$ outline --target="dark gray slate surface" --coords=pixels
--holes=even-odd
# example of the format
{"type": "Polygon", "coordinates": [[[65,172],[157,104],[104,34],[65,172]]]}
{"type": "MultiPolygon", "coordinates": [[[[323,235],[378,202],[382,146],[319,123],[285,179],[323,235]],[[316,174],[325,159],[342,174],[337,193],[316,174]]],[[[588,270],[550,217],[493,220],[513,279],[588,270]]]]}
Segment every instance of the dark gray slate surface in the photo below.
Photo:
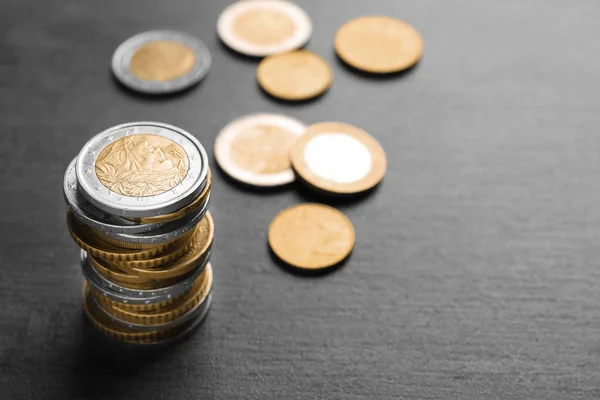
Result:
{"type": "Polygon", "coordinates": [[[332,89],[317,101],[299,105],[280,104],[263,95],[254,81],[256,62],[230,54],[217,40],[214,24],[226,1],[190,0],[101,1],[5,0],[0,5],[0,233],[0,399],[230,399],[234,398],[279,399],[315,398],[368,399],[600,399],[600,154],[600,30],[598,1],[495,1],[299,0],[314,20],[314,33],[308,48],[325,57],[336,74],[332,89]],[[176,124],[194,133],[210,151],[218,130],[236,116],[259,111],[286,113],[311,123],[335,119],[360,126],[378,138],[389,156],[389,169],[382,187],[363,201],[339,206],[355,224],[358,242],[351,260],[339,271],[321,278],[298,277],[280,269],[270,257],[266,243],[267,224],[281,208],[314,198],[293,188],[270,195],[245,191],[215,173],[212,210],[217,226],[214,305],[207,321],[191,340],[164,352],[124,352],[95,336],[82,317],[78,251],[65,229],[61,182],[65,167],[91,135],[121,122],[149,119],[176,124]],[[154,28],[178,28],[203,38],[213,52],[214,66],[204,84],[181,96],[156,101],[120,90],[109,74],[109,60],[118,43],[134,33],[154,28]],[[351,17],[375,13],[392,14],[413,24],[425,39],[425,58],[412,72],[389,79],[374,79],[351,72],[338,62],[331,47],[336,28],[351,17]]]}

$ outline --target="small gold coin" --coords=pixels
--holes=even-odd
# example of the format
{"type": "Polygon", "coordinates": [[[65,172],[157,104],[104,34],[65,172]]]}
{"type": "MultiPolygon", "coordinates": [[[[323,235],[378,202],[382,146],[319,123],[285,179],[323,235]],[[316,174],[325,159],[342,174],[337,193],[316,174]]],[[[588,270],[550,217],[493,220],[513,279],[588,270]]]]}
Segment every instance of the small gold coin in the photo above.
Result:
{"type": "Polygon", "coordinates": [[[323,93],[330,87],[333,77],[332,71],[326,62],[319,56],[312,52],[305,50],[299,50],[293,52],[269,56],[262,60],[257,69],[257,79],[259,84],[266,92],[275,97],[286,100],[295,101],[306,100],[317,96],[323,93]]]}
{"type": "Polygon", "coordinates": [[[288,264],[303,269],[315,270],[334,266],[343,260],[350,254],[355,242],[355,233],[352,224],[344,214],[334,208],[320,204],[306,203],[291,207],[279,213],[270,224],[268,235],[269,245],[275,254],[282,260],[288,264]]]}
{"type": "Polygon", "coordinates": [[[361,129],[348,124],[336,122],[325,122],[309,126],[304,134],[296,143],[290,153],[293,168],[303,181],[322,191],[338,194],[354,194],[366,191],[377,185],[382,179],[385,173],[387,162],[385,153],[377,140],[361,129]]]}
{"type": "Polygon", "coordinates": [[[344,24],[338,31],[335,38],[335,49],[340,58],[349,65],[363,71],[374,73],[392,73],[406,69],[416,64],[421,58],[423,51],[423,40],[417,31],[409,25],[395,18],[384,16],[364,16],[352,20],[344,24]]]}
{"type": "Polygon", "coordinates": [[[130,66],[131,72],[137,77],[144,80],[164,82],[181,77],[190,72],[195,63],[195,55],[193,50],[181,43],[173,41],[161,40],[147,42],[137,48],[131,59],[130,66]]]}

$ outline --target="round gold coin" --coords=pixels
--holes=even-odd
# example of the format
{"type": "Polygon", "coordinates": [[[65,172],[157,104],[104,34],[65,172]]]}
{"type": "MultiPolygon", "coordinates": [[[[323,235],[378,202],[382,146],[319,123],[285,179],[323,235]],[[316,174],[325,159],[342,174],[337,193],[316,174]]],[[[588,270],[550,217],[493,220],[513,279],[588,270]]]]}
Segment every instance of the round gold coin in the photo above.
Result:
{"type": "Polygon", "coordinates": [[[293,168],[303,181],[322,191],[338,194],[354,194],[366,191],[374,187],[382,180],[386,170],[387,162],[385,153],[377,140],[361,129],[348,124],[336,122],[323,122],[308,127],[305,133],[296,143],[290,153],[293,168]]]}
{"type": "Polygon", "coordinates": [[[145,43],[135,50],[130,63],[130,70],[137,78],[145,80],[166,82],[183,76],[189,73],[192,69],[196,61],[194,51],[185,45],[179,42],[164,40],[156,40],[145,43]]]}
{"type": "Polygon", "coordinates": [[[266,92],[275,97],[286,100],[295,101],[306,100],[317,96],[323,93],[330,87],[333,77],[332,71],[326,62],[319,56],[312,52],[304,50],[297,51],[269,56],[262,60],[257,69],[257,79],[259,84],[266,92]]]}
{"type": "Polygon", "coordinates": [[[93,257],[109,261],[123,261],[144,260],[164,253],[175,247],[177,247],[182,243],[189,241],[189,232],[174,241],[161,244],[151,248],[134,250],[121,248],[104,241],[92,232],[92,229],[78,222],[76,218],[72,216],[70,212],[67,212],[67,225],[71,236],[78,246],[93,257]]]}
{"type": "Polygon", "coordinates": [[[352,224],[346,216],[334,208],[322,204],[306,203],[291,207],[279,213],[270,224],[268,235],[269,245],[274,253],[282,260],[288,264],[303,269],[313,270],[327,268],[335,265],[344,260],[351,252],[355,242],[355,233],[352,224]]]}
{"type": "Polygon", "coordinates": [[[422,56],[423,50],[423,41],[418,32],[411,26],[395,18],[384,16],[364,16],[352,20],[344,24],[338,31],[335,38],[335,48],[337,53],[342,60],[353,67],[371,73],[392,73],[406,69],[416,64],[422,56]]]}

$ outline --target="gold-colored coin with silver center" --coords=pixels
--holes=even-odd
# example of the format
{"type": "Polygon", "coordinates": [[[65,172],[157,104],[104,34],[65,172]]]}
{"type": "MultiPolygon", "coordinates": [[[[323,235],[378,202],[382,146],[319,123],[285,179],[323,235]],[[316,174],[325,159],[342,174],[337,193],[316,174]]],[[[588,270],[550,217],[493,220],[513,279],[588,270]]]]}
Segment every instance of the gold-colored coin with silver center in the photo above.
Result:
{"type": "Polygon", "coordinates": [[[342,60],[353,67],[371,73],[392,73],[406,69],[416,64],[422,56],[423,50],[423,41],[418,32],[411,26],[395,18],[384,16],[364,16],[352,20],[344,24],[338,31],[335,38],[335,48],[337,53],[342,60]]]}
{"type": "Polygon", "coordinates": [[[136,49],[131,59],[130,66],[131,72],[137,77],[144,80],[164,82],[181,77],[189,73],[192,69],[196,61],[195,53],[190,48],[179,42],[162,40],[147,42],[136,49]]]}
{"type": "Polygon", "coordinates": [[[237,180],[246,184],[262,187],[269,187],[287,184],[293,182],[294,177],[289,158],[289,152],[296,141],[304,132],[306,126],[296,119],[276,114],[253,114],[238,119],[225,126],[218,135],[215,141],[215,157],[220,167],[230,176],[237,180]]]}
{"type": "Polygon", "coordinates": [[[111,143],[102,150],[95,161],[95,173],[102,184],[112,191],[125,196],[134,196],[139,197],[152,196],[167,192],[179,184],[185,177],[188,171],[188,158],[182,147],[171,140],[161,136],[149,134],[137,134],[123,137],[111,143]]]}
{"type": "Polygon", "coordinates": [[[322,269],[334,266],[344,260],[351,252],[355,243],[355,232],[352,224],[346,216],[334,208],[322,204],[306,203],[291,207],[279,213],[270,224],[268,235],[269,245],[274,253],[287,264],[303,269],[312,270],[322,269]]]}
{"type": "Polygon", "coordinates": [[[348,195],[364,192],[374,187],[382,180],[386,170],[387,162],[385,153],[376,139],[361,129],[348,124],[336,122],[325,122],[309,126],[304,134],[296,143],[289,154],[294,169],[302,181],[321,191],[337,194],[348,195]]]}
{"type": "Polygon", "coordinates": [[[257,79],[259,84],[266,92],[275,97],[286,100],[295,101],[307,100],[315,97],[325,92],[330,86],[334,77],[329,66],[321,57],[314,53],[306,50],[299,50],[292,52],[270,56],[262,60],[257,69],[257,79]]]}

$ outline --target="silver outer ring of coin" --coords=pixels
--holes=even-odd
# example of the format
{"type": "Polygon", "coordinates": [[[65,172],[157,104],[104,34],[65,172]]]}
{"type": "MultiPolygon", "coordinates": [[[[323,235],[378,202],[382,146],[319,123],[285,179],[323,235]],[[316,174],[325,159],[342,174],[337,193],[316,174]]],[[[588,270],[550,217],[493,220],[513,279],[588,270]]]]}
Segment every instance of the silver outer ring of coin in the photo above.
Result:
{"type": "Polygon", "coordinates": [[[109,313],[97,299],[91,293],[92,299],[96,304],[96,305],[106,317],[115,323],[123,327],[139,331],[152,331],[170,329],[185,323],[189,321],[202,312],[202,307],[211,293],[212,287],[212,281],[211,286],[204,295],[200,302],[176,319],[165,324],[153,325],[144,325],[122,320],[119,318],[109,313]]]}
{"type": "Polygon", "coordinates": [[[105,232],[104,234],[113,238],[126,242],[144,244],[157,244],[172,240],[182,235],[195,227],[202,219],[208,210],[208,206],[210,198],[210,193],[206,199],[200,211],[191,216],[185,217],[182,219],[169,222],[158,229],[146,234],[139,234],[119,233],[105,232]]]}
{"type": "Polygon", "coordinates": [[[248,129],[258,125],[277,126],[294,135],[300,137],[306,131],[306,125],[296,119],[282,115],[274,114],[251,114],[232,121],[221,130],[215,139],[214,154],[217,162],[222,169],[231,177],[241,182],[252,185],[262,187],[271,187],[289,184],[295,180],[295,175],[291,167],[283,171],[269,174],[262,174],[244,169],[233,161],[231,155],[232,143],[236,137],[243,133],[248,129]]]}
{"type": "Polygon", "coordinates": [[[212,58],[209,50],[205,43],[193,36],[180,31],[159,30],[139,33],[123,42],[116,50],[113,56],[111,66],[114,74],[120,82],[132,89],[141,92],[151,94],[163,94],[176,92],[190,87],[200,82],[209,72],[212,62],[212,58]],[[131,60],[137,49],[141,46],[152,41],[171,41],[180,43],[191,49],[194,53],[195,57],[195,63],[191,70],[185,75],[165,82],[161,81],[153,81],[141,79],[133,74],[130,68],[131,60]]]}
{"type": "Polygon", "coordinates": [[[152,304],[165,301],[184,293],[188,290],[209,264],[209,257],[204,258],[201,263],[197,265],[195,270],[183,280],[171,286],[158,289],[148,290],[137,290],[124,287],[116,284],[103,277],[92,267],[87,258],[87,254],[84,251],[81,255],[81,267],[85,278],[92,286],[106,296],[116,301],[128,304],[152,304]]]}
{"type": "Polygon", "coordinates": [[[230,48],[240,53],[251,56],[262,57],[270,55],[294,50],[303,47],[308,41],[312,33],[312,22],[307,13],[294,3],[282,0],[275,1],[271,0],[243,0],[235,2],[223,10],[218,20],[217,27],[218,34],[222,41],[230,48]],[[268,45],[260,45],[246,41],[234,32],[233,26],[237,18],[241,15],[256,9],[267,9],[281,12],[291,19],[294,25],[294,31],[292,36],[279,43],[268,45]]]}
{"type": "Polygon", "coordinates": [[[74,159],[67,168],[63,184],[63,193],[69,209],[74,216],[81,222],[86,225],[108,234],[109,232],[120,233],[139,233],[148,232],[159,228],[165,225],[165,222],[149,224],[139,224],[121,217],[107,213],[91,205],[79,191],[75,168],[76,159],[74,159]]]}
{"type": "Polygon", "coordinates": [[[203,147],[196,138],[184,130],[171,125],[153,122],[132,122],[110,128],[98,134],[85,144],[77,158],[76,167],[76,173],[80,190],[91,204],[109,213],[125,217],[148,217],[168,214],[181,208],[187,204],[199,194],[207,182],[208,166],[208,158],[203,147]],[[95,164],[97,157],[106,146],[123,137],[136,134],[144,134],[161,136],[172,141],[182,147],[188,158],[188,171],[184,180],[169,191],[153,196],[139,197],[125,196],[112,191],[102,184],[95,173],[95,164]]]}

